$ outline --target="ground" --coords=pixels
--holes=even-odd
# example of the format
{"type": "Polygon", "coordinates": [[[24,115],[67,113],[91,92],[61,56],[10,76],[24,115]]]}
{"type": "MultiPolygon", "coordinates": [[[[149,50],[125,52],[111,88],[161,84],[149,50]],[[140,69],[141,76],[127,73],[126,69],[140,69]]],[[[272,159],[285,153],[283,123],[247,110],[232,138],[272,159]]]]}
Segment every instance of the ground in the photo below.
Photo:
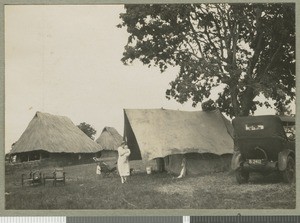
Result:
{"type": "MultiPolygon", "coordinates": [[[[182,179],[176,179],[176,176],[166,173],[157,173],[147,174],[139,161],[132,161],[131,165],[135,170],[130,178],[128,183],[122,185],[118,175],[114,174],[104,178],[98,178],[96,175],[96,163],[70,166],[63,167],[66,173],[66,185],[59,184],[55,187],[51,182],[47,182],[45,186],[41,185],[31,186],[21,186],[21,174],[30,172],[28,168],[16,168],[12,167],[6,168],[5,204],[7,209],[27,209],[31,210],[40,209],[294,209],[296,204],[296,199],[295,184],[289,185],[281,182],[280,178],[275,174],[265,177],[256,174],[251,176],[248,184],[238,185],[233,174],[229,172],[213,173],[209,175],[201,176],[188,176],[182,179]]],[[[50,172],[52,167],[40,167],[42,172],[50,172]]]]}

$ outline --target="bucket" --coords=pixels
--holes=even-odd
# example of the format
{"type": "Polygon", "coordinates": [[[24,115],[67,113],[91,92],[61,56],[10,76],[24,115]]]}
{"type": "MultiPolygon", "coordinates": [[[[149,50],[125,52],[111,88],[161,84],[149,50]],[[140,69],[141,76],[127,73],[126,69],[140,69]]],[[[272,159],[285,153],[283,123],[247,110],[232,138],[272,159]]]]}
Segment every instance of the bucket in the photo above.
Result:
{"type": "Polygon", "coordinates": [[[147,174],[151,174],[152,170],[152,168],[150,167],[146,167],[146,170],[147,174]]]}

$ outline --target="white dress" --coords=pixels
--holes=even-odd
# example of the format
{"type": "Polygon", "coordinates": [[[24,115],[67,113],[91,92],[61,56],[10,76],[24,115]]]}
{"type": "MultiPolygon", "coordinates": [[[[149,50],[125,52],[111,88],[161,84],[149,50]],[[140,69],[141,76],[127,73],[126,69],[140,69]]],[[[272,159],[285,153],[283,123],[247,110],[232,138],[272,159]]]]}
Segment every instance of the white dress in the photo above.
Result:
{"type": "Polygon", "coordinates": [[[130,168],[128,158],[130,154],[130,150],[128,149],[122,148],[124,147],[119,147],[118,150],[118,167],[119,175],[122,176],[129,176],[130,174],[130,168]]]}
{"type": "Polygon", "coordinates": [[[98,165],[97,164],[96,173],[97,175],[101,175],[101,167],[98,165]]]}

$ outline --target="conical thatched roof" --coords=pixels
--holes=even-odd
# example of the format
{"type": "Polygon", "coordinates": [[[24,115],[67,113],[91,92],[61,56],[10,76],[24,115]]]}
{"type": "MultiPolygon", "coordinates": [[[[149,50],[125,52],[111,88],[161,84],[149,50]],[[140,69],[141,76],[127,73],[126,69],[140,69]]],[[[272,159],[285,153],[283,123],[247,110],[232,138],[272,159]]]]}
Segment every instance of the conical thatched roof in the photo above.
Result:
{"type": "Polygon", "coordinates": [[[119,134],[115,128],[111,127],[105,127],[102,132],[98,139],[95,141],[105,150],[117,150],[118,146],[119,147],[123,140],[123,137],[119,134]]]}
{"type": "Polygon", "coordinates": [[[138,159],[149,160],[174,154],[199,153],[212,153],[218,155],[229,154],[233,152],[233,140],[230,135],[232,131],[232,124],[217,110],[208,112],[200,111],[180,111],[164,109],[125,109],[124,112],[125,124],[124,129],[124,135],[127,139],[128,145],[131,151],[131,160],[138,159]]]}
{"type": "Polygon", "coordinates": [[[11,150],[11,154],[40,150],[47,151],[53,153],[94,153],[102,150],[100,145],[96,143],[83,133],[69,118],[62,116],[58,116],[40,112],[37,112],[20,138],[14,145],[11,150]]]}

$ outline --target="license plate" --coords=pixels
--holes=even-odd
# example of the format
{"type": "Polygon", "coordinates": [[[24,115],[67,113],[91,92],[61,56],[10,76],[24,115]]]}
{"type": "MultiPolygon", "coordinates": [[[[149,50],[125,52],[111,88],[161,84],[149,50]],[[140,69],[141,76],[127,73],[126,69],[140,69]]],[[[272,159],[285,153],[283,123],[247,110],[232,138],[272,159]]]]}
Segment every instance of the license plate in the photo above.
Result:
{"type": "Polygon", "coordinates": [[[250,164],[262,164],[262,160],[260,159],[249,159],[248,162],[250,164]]]}

